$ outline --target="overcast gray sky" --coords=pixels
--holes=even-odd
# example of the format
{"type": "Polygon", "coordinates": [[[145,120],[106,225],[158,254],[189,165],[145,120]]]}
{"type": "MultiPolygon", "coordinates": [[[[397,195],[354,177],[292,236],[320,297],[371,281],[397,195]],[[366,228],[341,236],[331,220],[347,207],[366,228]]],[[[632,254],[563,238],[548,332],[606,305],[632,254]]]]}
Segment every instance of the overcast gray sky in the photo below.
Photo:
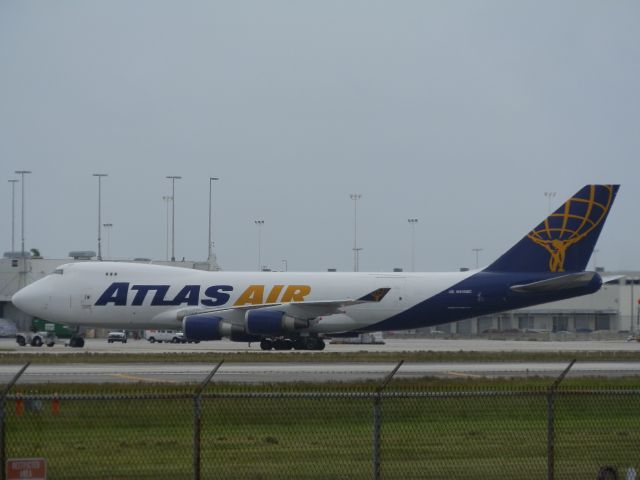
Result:
{"type": "MultiPolygon", "coordinates": [[[[640,229],[640,1],[396,1],[302,0],[164,1],[159,0],[57,1],[2,0],[0,6],[0,187],[3,252],[11,248],[11,180],[15,169],[33,170],[26,183],[26,248],[38,247],[45,257],[65,258],[70,250],[97,249],[97,180],[91,173],[108,173],[102,184],[103,223],[113,223],[109,248],[112,258],[166,257],[165,196],[171,194],[167,175],[182,175],[176,183],[176,258],[206,259],[209,176],[222,178],[214,186],[214,236],[219,263],[225,271],[257,269],[258,232],[253,220],[262,219],[262,263],[278,270],[286,258],[290,270],[353,269],[353,205],[349,193],[362,193],[358,206],[360,270],[381,271],[411,266],[411,228],[407,218],[416,218],[416,270],[451,270],[476,264],[473,248],[482,248],[480,264],[489,264],[548,214],[547,192],[556,192],[554,208],[588,182],[623,184],[598,245],[597,263],[611,269],[640,269],[638,250],[640,229]]],[[[20,245],[19,202],[16,221],[16,247],[20,245]]]]}

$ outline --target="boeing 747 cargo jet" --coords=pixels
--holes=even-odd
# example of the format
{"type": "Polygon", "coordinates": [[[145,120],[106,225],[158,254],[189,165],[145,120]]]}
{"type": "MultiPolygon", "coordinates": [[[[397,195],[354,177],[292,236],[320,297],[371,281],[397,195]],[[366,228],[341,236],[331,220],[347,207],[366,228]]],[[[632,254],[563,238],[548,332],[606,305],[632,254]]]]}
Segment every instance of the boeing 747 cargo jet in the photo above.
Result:
{"type": "MultiPolygon", "coordinates": [[[[592,293],[600,289],[603,281],[599,273],[585,270],[618,190],[619,185],[589,185],[584,187],[489,266],[480,270],[444,273],[370,273],[210,272],[165,266],[116,262],[82,262],[63,265],[46,277],[27,286],[13,296],[12,302],[25,313],[53,322],[79,326],[130,329],[182,329],[189,340],[219,340],[223,337],[242,342],[260,341],[263,350],[280,349],[323,350],[325,336],[427,327],[592,293]]],[[[83,339],[75,336],[71,345],[83,346],[83,339]]]]}

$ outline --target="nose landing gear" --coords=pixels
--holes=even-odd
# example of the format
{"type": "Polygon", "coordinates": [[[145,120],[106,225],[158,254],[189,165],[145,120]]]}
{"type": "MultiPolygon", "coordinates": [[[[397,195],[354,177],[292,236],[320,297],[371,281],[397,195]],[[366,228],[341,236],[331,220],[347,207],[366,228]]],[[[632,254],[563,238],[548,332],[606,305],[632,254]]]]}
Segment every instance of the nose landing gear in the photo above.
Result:
{"type": "Polygon", "coordinates": [[[68,343],[68,346],[75,348],[80,348],[84,347],[84,338],[78,335],[73,335],[70,339],[68,343]]]}
{"type": "Polygon", "coordinates": [[[64,346],[68,346],[74,348],[83,348],[85,343],[84,338],[80,333],[80,327],[77,327],[76,330],[69,340],[69,342],[64,346]]]}

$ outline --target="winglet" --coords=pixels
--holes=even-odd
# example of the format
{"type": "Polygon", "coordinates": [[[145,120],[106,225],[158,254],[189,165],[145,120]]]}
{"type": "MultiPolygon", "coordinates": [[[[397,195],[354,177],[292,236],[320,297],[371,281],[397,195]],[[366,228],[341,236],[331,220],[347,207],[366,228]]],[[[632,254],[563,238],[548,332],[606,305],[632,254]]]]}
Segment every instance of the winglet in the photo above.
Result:
{"type": "Polygon", "coordinates": [[[358,301],[367,302],[380,302],[386,295],[390,290],[390,288],[380,288],[375,290],[364,296],[358,299],[358,301]]]}

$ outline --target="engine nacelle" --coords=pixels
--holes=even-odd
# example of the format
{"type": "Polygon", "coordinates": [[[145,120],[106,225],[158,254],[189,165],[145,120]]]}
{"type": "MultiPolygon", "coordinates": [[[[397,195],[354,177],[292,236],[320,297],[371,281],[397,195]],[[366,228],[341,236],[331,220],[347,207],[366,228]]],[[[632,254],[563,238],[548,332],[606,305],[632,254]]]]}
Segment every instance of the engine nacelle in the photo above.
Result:
{"type": "Polygon", "coordinates": [[[231,325],[224,321],[221,317],[210,315],[192,315],[187,316],[183,320],[183,332],[187,340],[196,340],[200,341],[213,340],[219,340],[224,336],[229,336],[231,333],[231,325]]]}
{"type": "Polygon", "coordinates": [[[269,310],[258,309],[246,311],[245,319],[245,327],[247,332],[251,334],[264,335],[272,335],[283,334],[296,331],[302,329],[307,328],[309,324],[308,321],[290,316],[283,312],[269,310]]]}
{"type": "Polygon", "coordinates": [[[219,317],[214,315],[199,314],[199,315],[186,316],[183,320],[183,330],[185,337],[189,340],[207,341],[208,340],[219,340],[223,337],[228,337],[231,341],[240,342],[249,342],[260,341],[262,337],[254,335],[247,334],[241,326],[235,326],[219,317]]]}

